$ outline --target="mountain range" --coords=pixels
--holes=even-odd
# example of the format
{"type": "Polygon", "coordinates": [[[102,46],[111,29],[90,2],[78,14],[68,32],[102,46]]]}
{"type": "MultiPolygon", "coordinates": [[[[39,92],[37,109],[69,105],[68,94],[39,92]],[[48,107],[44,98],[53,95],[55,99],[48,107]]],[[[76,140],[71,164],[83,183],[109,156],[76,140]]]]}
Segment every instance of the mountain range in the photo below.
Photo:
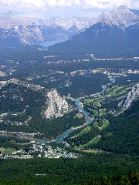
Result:
{"type": "Polygon", "coordinates": [[[65,42],[56,45],[49,48],[49,52],[59,53],[64,54],[62,53],[75,54],[94,54],[94,56],[101,57],[127,57],[138,56],[139,54],[139,17],[137,14],[138,11],[135,12],[131,10],[126,7],[122,6],[108,13],[104,14],[101,15],[98,19],[97,23],[88,28],[84,31],[72,37],[72,38],[65,42]]]}
{"type": "Polygon", "coordinates": [[[102,13],[98,18],[91,17],[82,17],[60,18],[50,18],[42,19],[26,17],[14,18],[16,17],[0,17],[0,46],[11,47],[16,47],[20,45],[27,45],[44,43],[49,42],[54,44],[55,43],[63,42],[49,48],[49,52],[60,53],[66,52],[71,53],[92,53],[96,55],[107,56],[109,55],[111,50],[111,55],[119,56],[122,55],[138,55],[138,49],[137,42],[138,44],[139,21],[139,10],[130,10],[125,6],[121,6],[116,8],[109,12],[102,13]]]}
{"type": "Polygon", "coordinates": [[[74,35],[78,33],[82,30],[91,26],[95,22],[94,18],[81,17],[81,18],[77,17],[65,18],[58,18],[42,19],[26,17],[17,18],[13,17],[2,17],[1,15],[0,20],[0,45],[9,46],[16,46],[22,44],[35,44],[40,42],[41,43],[49,41],[60,41],[67,40],[74,35]]]}

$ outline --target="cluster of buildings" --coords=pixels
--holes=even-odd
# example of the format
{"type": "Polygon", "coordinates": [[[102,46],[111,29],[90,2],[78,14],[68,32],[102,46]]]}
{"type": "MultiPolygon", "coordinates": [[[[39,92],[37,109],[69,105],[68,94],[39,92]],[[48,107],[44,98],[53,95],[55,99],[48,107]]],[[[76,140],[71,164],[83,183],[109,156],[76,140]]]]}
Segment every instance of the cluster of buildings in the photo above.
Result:
{"type": "Polygon", "coordinates": [[[44,143],[40,144],[40,143],[36,141],[32,141],[31,141],[29,146],[28,144],[28,149],[25,150],[25,149],[16,150],[10,153],[8,152],[6,153],[5,151],[4,153],[0,152],[0,159],[29,159],[38,157],[49,158],[77,158],[78,156],[78,154],[74,153],[64,149],[64,148],[57,147],[53,147],[44,143]]]}

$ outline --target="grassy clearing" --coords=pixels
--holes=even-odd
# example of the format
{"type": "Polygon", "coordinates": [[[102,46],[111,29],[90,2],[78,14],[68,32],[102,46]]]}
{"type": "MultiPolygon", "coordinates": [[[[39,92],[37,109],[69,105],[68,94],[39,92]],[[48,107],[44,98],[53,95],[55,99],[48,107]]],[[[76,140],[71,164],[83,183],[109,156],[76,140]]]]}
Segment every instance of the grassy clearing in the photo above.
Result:
{"type": "Polygon", "coordinates": [[[93,149],[85,149],[87,150],[83,149],[84,150],[76,150],[82,152],[82,153],[95,154],[101,154],[105,152],[103,150],[93,149]]]}
{"type": "Polygon", "coordinates": [[[99,127],[100,132],[101,131],[107,128],[108,126],[109,128],[110,122],[108,120],[104,119],[103,121],[102,119],[102,125],[103,126],[99,127]]]}
{"type": "Polygon", "coordinates": [[[87,127],[80,131],[77,135],[77,137],[80,137],[90,132],[91,130],[91,126],[87,126],[87,127]]]}
{"type": "Polygon", "coordinates": [[[101,135],[99,135],[95,137],[87,143],[83,145],[79,146],[82,148],[86,148],[87,146],[87,148],[90,147],[91,147],[96,144],[101,140],[101,135]]]}
{"type": "Polygon", "coordinates": [[[0,148],[0,152],[3,154],[5,154],[9,155],[16,151],[15,149],[11,148],[0,148]]]}
{"type": "Polygon", "coordinates": [[[85,116],[81,113],[77,113],[74,117],[74,119],[83,119],[84,117],[85,116]]]}
{"type": "Polygon", "coordinates": [[[115,86],[107,90],[106,95],[106,97],[115,97],[123,95],[127,93],[130,88],[126,86],[115,86]]]}

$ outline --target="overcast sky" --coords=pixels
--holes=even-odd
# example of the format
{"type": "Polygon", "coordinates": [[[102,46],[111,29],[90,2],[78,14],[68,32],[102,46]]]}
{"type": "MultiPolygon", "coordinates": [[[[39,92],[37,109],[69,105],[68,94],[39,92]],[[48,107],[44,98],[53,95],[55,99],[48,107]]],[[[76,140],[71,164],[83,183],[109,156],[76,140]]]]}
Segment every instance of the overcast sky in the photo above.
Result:
{"type": "Polygon", "coordinates": [[[108,9],[112,9],[113,7],[117,7],[121,5],[125,5],[129,7],[130,8],[139,9],[139,0],[0,0],[0,14],[3,15],[12,15],[33,16],[40,16],[55,17],[60,16],[64,17],[79,16],[91,16],[99,13],[108,9]]]}

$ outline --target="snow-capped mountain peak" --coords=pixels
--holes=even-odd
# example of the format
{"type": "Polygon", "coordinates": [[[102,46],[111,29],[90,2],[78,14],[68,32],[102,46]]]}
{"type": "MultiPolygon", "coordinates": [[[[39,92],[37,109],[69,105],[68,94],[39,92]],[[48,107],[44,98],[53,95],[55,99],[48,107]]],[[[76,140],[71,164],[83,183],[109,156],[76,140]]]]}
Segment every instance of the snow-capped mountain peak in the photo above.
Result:
{"type": "Polygon", "coordinates": [[[121,7],[115,8],[111,11],[107,13],[104,13],[99,17],[98,22],[100,23],[104,23],[111,26],[113,25],[123,27],[127,27],[131,25],[133,25],[139,22],[139,16],[138,16],[131,11],[128,7],[124,6],[119,6],[121,7]]]}
{"type": "Polygon", "coordinates": [[[75,34],[79,33],[80,31],[86,29],[84,28],[88,28],[95,23],[95,19],[93,18],[81,17],[61,18],[54,18],[38,19],[32,18],[32,19],[24,17],[17,19],[19,18],[13,17],[4,17],[0,16],[0,40],[2,40],[2,42],[10,43],[12,44],[14,38],[14,42],[17,41],[17,43],[25,44],[29,44],[41,42],[51,41],[62,40],[66,40],[68,39],[75,34]]]}
{"type": "MultiPolygon", "coordinates": [[[[59,26],[66,30],[68,30],[73,27],[75,27],[79,30],[81,30],[85,28],[87,28],[96,23],[96,19],[92,17],[91,18],[85,17],[72,17],[70,18],[54,18],[53,20],[53,24],[57,26],[59,26]]],[[[47,22],[46,23],[47,25],[47,22]]]]}
{"type": "Polygon", "coordinates": [[[26,44],[35,44],[39,42],[56,41],[58,40],[63,41],[67,40],[73,36],[98,23],[102,23],[107,25],[110,26],[117,26],[121,28],[124,28],[139,23],[139,16],[125,6],[121,6],[117,8],[116,8],[111,11],[110,12],[101,14],[98,18],[92,17],[77,17],[61,18],[55,17],[57,18],[47,18],[41,19],[37,18],[21,17],[18,18],[14,17],[4,17],[0,16],[0,39],[1,43],[6,43],[6,45],[10,43],[13,44],[13,42],[17,43],[26,44]]]}

